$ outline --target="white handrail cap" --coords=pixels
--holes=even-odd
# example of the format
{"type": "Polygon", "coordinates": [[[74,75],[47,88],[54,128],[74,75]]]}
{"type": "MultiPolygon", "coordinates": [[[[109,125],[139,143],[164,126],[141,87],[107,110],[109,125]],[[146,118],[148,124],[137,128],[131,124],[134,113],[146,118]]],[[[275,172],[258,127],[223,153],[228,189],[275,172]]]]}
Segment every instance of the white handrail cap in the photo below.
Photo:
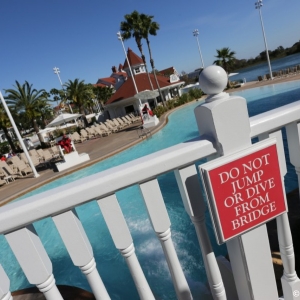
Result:
{"type": "Polygon", "coordinates": [[[222,67],[214,65],[206,67],[200,74],[199,77],[199,85],[203,92],[208,95],[213,95],[221,93],[227,85],[228,77],[225,71],[222,67]]]}

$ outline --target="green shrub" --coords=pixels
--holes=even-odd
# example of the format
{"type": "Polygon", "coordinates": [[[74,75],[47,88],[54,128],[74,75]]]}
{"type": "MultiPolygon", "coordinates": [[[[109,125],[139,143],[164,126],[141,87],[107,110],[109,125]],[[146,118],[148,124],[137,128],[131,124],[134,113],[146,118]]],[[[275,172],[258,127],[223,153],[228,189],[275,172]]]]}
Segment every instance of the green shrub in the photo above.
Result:
{"type": "Polygon", "coordinates": [[[65,132],[65,131],[61,129],[57,129],[54,131],[53,132],[54,137],[58,137],[62,136],[65,132]]]}
{"type": "Polygon", "coordinates": [[[4,143],[0,143],[0,153],[3,154],[8,153],[10,150],[10,146],[8,142],[2,142],[4,143]]]}
{"type": "Polygon", "coordinates": [[[190,89],[188,93],[190,97],[194,100],[195,99],[199,99],[203,94],[203,93],[200,89],[194,88],[195,89],[190,89]]]}
{"type": "Polygon", "coordinates": [[[171,100],[166,101],[166,106],[157,106],[153,111],[153,112],[158,118],[166,112],[172,109],[185,104],[196,99],[199,99],[203,94],[203,92],[201,90],[197,89],[191,89],[189,92],[182,95],[171,100]]]}
{"type": "Polygon", "coordinates": [[[157,106],[153,111],[153,112],[157,117],[158,118],[165,113],[168,109],[163,106],[157,106]]]}

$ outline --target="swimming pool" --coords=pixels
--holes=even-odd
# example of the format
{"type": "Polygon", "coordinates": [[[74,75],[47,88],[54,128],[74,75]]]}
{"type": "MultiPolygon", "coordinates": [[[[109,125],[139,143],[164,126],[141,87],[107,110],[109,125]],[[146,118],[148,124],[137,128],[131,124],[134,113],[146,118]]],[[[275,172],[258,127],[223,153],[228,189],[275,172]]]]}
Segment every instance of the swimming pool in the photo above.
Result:
{"type": "MultiPolygon", "coordinates": [[[[176,299],[175,294],[161,247],[152,231],[143,202],[140,196],[138,188],[134,186],[117,193],[119,202],[133,237],[137,254],[150,285],[156,297],[160,299],[176,299]]],[[[96,203],[92,202],[76,208],[78,214],[92,244],[98,269],[112,299],[138,299],[129,271],[121,256],[114,246],[99,209],[96,203]]],[[[193,225],[184,211],[175,179],[173,174],[166,174],[159,177],[159,181],[172,225],[172,236],[181,263],[194,297],[198,297],[206,291],[205,281],[206,277],[198,243],[193,225]]],[[[193,111],[199,103],[195,102],[171,114],[167,126],[151,138],[111,158],[52,182],[22,197],[23,198],[67,183],[162,149],[198,136],[198,131],[193,111]]],[[[49,218],[35,223],[35,227],[53,263],[53,271],[57,284],[73,285],[90,290],[85,278],[78,269],[74,267],[51,219],[49,218]]],[[[290,82],[283,84],[242,91],[235,93],[247,99],[250,116],[300,99],[300,82],[290,82]]],[[[29,285],[3,237],[1,237],[0,244],[1,253],[0,262],[10,277],[17,278],[10,289],[15,290],[26,287],[29,285]],[[5,256],[5,262],[1,257],[5,256]]],[[[207,222],[208,228],[216,255],[226,254],[226,246],[220,247],[216,245],[211,224],[207,222]]],[[[289,187],[293,189],[293,184],[289,187]]]]}

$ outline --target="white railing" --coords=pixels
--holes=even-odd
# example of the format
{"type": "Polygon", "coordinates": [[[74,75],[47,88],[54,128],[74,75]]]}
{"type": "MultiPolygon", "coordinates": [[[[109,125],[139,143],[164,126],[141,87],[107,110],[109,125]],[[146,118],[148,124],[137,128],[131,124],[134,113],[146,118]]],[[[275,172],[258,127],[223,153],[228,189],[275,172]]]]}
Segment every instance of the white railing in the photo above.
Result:
{"type": "MultiPolygon", "coordinates": [[[[238,298],[233,286],[226,283],[226,293],[217,261],[212,248],[205,224],[205,214],[206,206],[203,197],[195,163],[204,158],[212,159],[217,156],[216,137],[204,135],[198,138],[149,155],[51,190],[7,205],[0,208],[0,233],[4,235],[30,283],[35,284],[48,300],[62,299],[56,286],[50,259],[32,223],[51,216],[74,264],[85,274],[96,299],[111,299],[97,270],[92,247],[74,207],[92,201],[97,201],[114,243],[126,262],[141,299],[154,299],[153,295],[136,255],[132,237],[115,193],[132,185],[138,185],[147,209],[149,218],[154,231],[161,244],[170,272],[178,299],[192,299],[192,295],[179,261],[171,237],[171,224],[157,179],[159,175],[169,172],[174,172],[185,210],[194,224],[203,258],[208,280],[213,298],[221,300],[238,298]]],[[[300,101],[275,110],[250,118],[250,136],[262,139],[271,136],[276,136],[281,145],[280,152],[282,174],[287,173],[283,153],[282,128],[286,128],[290,155],[292,164],[300,170],[300,134],[298,122],[300,122],[300,101]]],[[[294,255],[288,218],[286,214],[277,218],[278,234],[281,254],[284,266],[284,273],[282,279],[285,300],[294,299],[292,291],[299,286],[299,280],[295,271],[294,255]]],[[[9,289],[9,279],[0,265],[0,299],[12,299],[9,289]]],[[[244,299],[262,299],[252,291],[250,298],[245,294],[244,299]]],[[[232,243],[227,246],[233,248],[232,243]]]]}
{"type": "MultiPolygon", "coordinates": [[[[191,170],[196,174],[195,162],[216,153],[210,141],[200,138],[192,141],[186,142],[99,173],[23,200],[15,202],[0,208],[0,233],[4,234],[10,246],[30,283],[36,285],[45,295],[49,299],[61,299],[57,296],[58,291],[54,283],[51,262],[34,228],[31,224],[36,221],[48,217],[52,218],[62,238],[74,264],[79,267],[86,276],[96,299],[110,299],[97,271],[92,248],[79,219],[73,208],[86,202],[97,200],[116,247],[125,258],[141,299],[154,299],[135,254],[132,238],[117,200],[115,192],[138,183],[148,210],[150,220],[154,230],[161,243],[171,274],[178,299],[192,299],[191,293],[183,273],[172,242],[169,217],[156,178],[161,174],[175,170],[177,180],[184,190],[186,175],[184,170],[191,170]]],[[[205,240],[204,254],[209,255],[208,269],[213,265],[216,270],[209,270],[216,279],[212,278],[212,284],[217,285],[216,292],[219,293],[221,281],[216,262],[207,237],[205,240]]],[[[202,216],[198,226],[200,231],[205,232],[204,217],[204,209],[198,212],[202,216]]],[[[187,195],[185,201],[186,209],[192,214],[187,195]]],[[[198,179],[193,183],[199,187],[198,179]]],[[[182,190],[182,195],[188,192],[182,190]]],[[[225,299],[221,296],[216,299],[225,299]]],[[[193,214],[194,220],[197,215],[193,214]]]]}

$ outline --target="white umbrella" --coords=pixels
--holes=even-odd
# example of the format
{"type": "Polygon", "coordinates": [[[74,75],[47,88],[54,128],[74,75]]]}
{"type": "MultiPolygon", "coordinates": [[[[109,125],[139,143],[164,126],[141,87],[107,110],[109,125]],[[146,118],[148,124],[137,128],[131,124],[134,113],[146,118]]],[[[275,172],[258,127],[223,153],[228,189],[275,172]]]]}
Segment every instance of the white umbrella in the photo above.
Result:
{"type": "Polygon", "coordinates": [[[142,91],[134,95],[134,98],[144,100],[151,99],[155,98],[159,96],[159,92],[157,91],[143,90],[145,91],[142,91]]]}
{"type": "Polygon", "coordinates": [[[240,73],[229,73],[228,77],[234,76],[240,73]]]}
{"type": "Polygon", "coordinates": [[[81,114],[74,114],[64,113],[66,114],[61,114],[57,117],[45,127],[55,127],[61,124],[66,124],[68,121],[75,120],[81,116],[81,114]]]}

